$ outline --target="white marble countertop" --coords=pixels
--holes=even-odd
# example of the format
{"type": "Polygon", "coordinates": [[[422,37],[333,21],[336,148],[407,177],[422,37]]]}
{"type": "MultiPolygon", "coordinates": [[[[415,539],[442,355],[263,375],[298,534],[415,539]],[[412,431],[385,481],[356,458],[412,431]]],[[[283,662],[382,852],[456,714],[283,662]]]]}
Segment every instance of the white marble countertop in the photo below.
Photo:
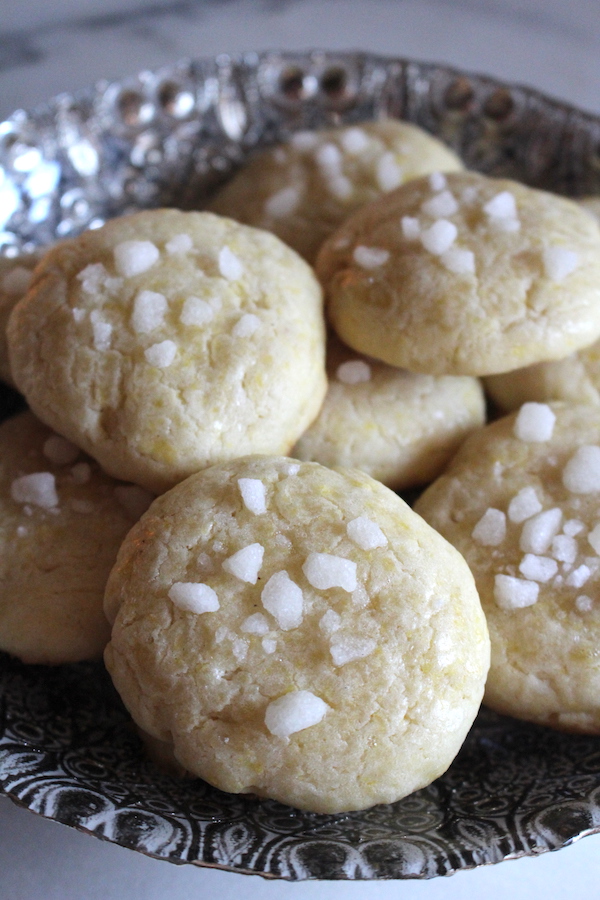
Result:
{"type": "MultiPolygon", "coordinates": [[[[32,108],[60,91],[74,91],[104,77],[118,79],[183,58],[267,48],[306,49],[316,46],[331,49],[357,49],[441,62],[530,85],[589,110],[600,112],[600,4],[591,0],[445,0],[154,0],[57,0],[43,5],[35,0],[2,0],[0,11],[0,119],[19,107],[32,108]]],[[[423,898],[427,900],[469,898],[528,900],[546,893],[555,900],[596,893],[600,875],[600,836],[589,837],[559,852],[509,862],[427,882],[312,882],[293,885],[187,866],[179,867],[147,858],[37,817],[0,797],[0,896],[9,900],[95,900],[158,900],[220,895],[225,900],[243,893],[246,898],[290,897],[329,900],[340,898],[423,898]]]]}

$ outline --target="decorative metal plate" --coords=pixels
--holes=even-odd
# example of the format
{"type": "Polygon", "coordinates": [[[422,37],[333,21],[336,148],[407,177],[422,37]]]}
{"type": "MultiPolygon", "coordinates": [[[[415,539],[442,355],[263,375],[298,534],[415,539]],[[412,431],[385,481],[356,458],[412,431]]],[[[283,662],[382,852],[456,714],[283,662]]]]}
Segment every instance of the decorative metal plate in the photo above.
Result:
{"type": "MultiPolygon", "coordinates": [[[[0,787],[13,801],[61,822],[159,858],[287,879],[356,879],[427,878],[513,857],[556,849],[583,835],[600,831],[600,738],[561,734],[482,711],[454,764],[436,783],[395,804],[337,816],[310,814],[269,802],[224,794],[199,781],[180,781],[164,775],[146,760],[130,722],[101,665],[83,664],[52,669],[25,666],[0,653],[0,787]]],[[[181,63],[126,83],[102,84],[78,96],[61,96],[34,113],[18,112],[0,126],[0,247],[8,256],[77,233],[131,209],[160,205],[195,206],[256,147],[284,138],[294,130],[392,115],[413,121],[445,139],[473,168],[573,195],[600,193],[600,120],[527,89],[433,65],[361,54],[275,52],[181,63]]],[[[19,399],[7,389],[1,389],[0,417],[14,410],[19,399]]]]}

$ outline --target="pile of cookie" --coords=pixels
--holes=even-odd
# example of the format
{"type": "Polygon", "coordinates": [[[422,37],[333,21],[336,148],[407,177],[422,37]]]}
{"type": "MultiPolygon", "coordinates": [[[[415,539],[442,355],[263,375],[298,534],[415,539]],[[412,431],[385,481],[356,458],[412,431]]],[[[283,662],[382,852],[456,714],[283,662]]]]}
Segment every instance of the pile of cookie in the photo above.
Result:
{"type": "Polygon", "coordinates": [[[387,121],[294,135],[287,144],[260,153],[225,186],[206,211],[151,210],[124,217],[50,248],[40,259],[2,262],[0,373],[25,396],[30,410],[0,425],[1,541],[0,648],[29,663],[57,664],[101,656],[138,727],[182,768],[225,790],[250,793],[319,812],[337,812],[395,801],[440,776],[458,752],[483,698],[500,711],[571,730],[600,730],[594,639],[600,626],[594,588],[600,575],[600,529],[595,500],[600,490],[600,405],[576,405],[545,389],[577,365],[593,383],[590,345],[600,337],[600,226],[583,205],[511,182],[464,171],[459,159],[435,139],[407,123],[387,121]],[[521,410],[486,426],[483,377],[498,404],[521,410]],[[412,510],[394,491],[429,485],[412,510]]]}

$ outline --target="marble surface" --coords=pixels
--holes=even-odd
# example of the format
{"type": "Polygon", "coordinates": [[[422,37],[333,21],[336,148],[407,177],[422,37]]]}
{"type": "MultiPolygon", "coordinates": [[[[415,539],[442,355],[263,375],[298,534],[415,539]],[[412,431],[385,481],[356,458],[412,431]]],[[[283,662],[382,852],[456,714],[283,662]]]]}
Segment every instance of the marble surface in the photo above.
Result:
{"type": "MultiPolygon", "coordinates": [[[[57,0],[43,5],[34,0],[0,0],[0,119],[19,107],[31,108],[62,90],[72,92],[102,78],[118,79],[183,58],[267,48],[305,49],[317,46],[333,49],[357,49],[447,63],[529,85],[592,111],[600,112],[600,4],[588,0],[446,0],[198,0],[57,0]]],[[[563,850],[533,859],[517,860],[429,882],[327,883],[287,884],[187,866],[177,867],[150,859],[42,819],[0,797],[0,895],[7,900],[95,900],[181,899],[219,894],[225,900],[243,893],[246,898],[355,898],[359,900],[473,898],[529,900],[545,892],[555,900],[579,894],[593,896],[600,877],[600,836],[588,837],[563,850]]]]}

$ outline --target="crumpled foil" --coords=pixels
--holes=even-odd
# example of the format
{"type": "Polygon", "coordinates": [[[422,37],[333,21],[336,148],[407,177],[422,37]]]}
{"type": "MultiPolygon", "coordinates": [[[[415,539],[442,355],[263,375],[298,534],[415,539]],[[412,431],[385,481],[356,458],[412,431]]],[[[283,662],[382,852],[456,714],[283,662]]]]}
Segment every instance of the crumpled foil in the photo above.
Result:
{"type": "Polygon", "coordinates": [[[471,168],[572,195],[600,193],[600,120],[527,89],[444,67],[362,53],[301,53],[267,52],[183,62],[121,82],[103,82],[76,95],[62,94],[35,111],[18,111],[0,125],[0,253],[11,256],[99,226],[109,218],[139,209],[160,206],[201,207],[205,198],[254,149],[285,138],[295,130],[391,116],[407,119],[435,134],[457,151],[471,168]]]}

